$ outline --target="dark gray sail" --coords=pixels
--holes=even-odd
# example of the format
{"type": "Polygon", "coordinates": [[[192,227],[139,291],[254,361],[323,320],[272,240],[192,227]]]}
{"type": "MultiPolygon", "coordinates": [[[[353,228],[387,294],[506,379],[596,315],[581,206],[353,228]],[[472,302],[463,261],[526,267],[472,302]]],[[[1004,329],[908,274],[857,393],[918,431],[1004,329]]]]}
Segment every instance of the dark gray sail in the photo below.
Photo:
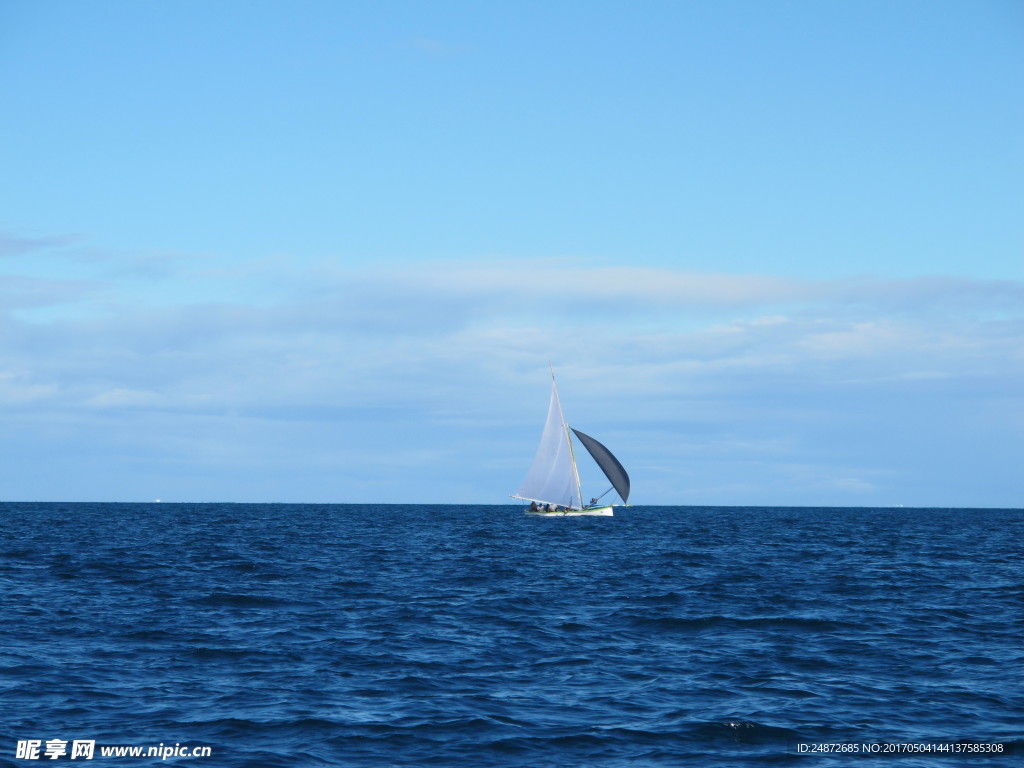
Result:
{"type": "Polygon", "coordinates": [[[573,432],[592,456],[624,502],[627,502],[630,489],[630,482],[629,477],[622,465],[606,447],[595,439],[573,428],[573,432]]]}

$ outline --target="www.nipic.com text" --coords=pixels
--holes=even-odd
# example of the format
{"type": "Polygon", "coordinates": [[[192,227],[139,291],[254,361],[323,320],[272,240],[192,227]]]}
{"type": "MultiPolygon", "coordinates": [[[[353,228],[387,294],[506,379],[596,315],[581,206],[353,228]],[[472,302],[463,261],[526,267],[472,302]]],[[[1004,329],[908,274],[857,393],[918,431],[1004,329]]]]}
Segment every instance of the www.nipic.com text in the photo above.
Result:
{"type": "Polygon", "coordinates": [[[176,743],[172,746],[162,743],[158,745],[140,746],[109,745],[96,747],[95,740],[36,739],[18,740],[15,755],[16,759],[37,760],[42,758],[55,759],[66,756],[72,759],[93,759],[97,751],[101,757],[155,757],[165,760],[170,757],[208,757],[212,754],[210,746],[199,746],[193,747],[176,743]]]}

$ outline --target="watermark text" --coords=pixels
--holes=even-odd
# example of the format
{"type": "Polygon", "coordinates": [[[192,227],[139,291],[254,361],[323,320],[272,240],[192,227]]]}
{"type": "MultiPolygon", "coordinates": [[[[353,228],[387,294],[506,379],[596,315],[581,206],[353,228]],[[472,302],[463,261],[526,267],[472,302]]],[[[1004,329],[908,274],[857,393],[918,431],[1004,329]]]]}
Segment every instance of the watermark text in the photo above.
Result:
{"type": "Polygon", "coordinates": [[[105,745],[97,746],[95,740],[69,740],[54,738],[50,739],[33,739],[17,740],[15,759],[32,760],[65,758],[72,760],[82,759],[90,760],[97,756],[103,757],[156,758],[163,760],[170,758],[185,758],[210,757],[212,753],[210,746],[192,746],[176,743],[172,745],[161,742],[157,745],[105,745]]]}

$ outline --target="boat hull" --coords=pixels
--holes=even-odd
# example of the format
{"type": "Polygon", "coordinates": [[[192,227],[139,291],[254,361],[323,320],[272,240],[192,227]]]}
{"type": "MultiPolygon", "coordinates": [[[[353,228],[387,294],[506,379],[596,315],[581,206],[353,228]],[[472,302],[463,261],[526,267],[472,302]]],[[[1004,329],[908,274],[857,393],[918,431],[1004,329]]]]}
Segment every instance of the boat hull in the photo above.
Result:
{"type": "Polygon", "coordinates": [[[552,512],[539,510],[535,511],[528,509],[525,510],[526,514],[538,516],[556,517],[575,516],[613,516],[613,506],[605,506],[575,510],[561,510],[552,512]]]}

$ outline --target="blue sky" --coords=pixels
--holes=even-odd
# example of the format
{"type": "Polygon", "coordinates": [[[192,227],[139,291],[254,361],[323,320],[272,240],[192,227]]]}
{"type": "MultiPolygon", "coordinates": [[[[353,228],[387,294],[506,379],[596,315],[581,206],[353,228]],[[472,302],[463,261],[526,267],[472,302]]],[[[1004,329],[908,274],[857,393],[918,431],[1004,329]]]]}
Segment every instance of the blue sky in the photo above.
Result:
{"type": "Polygon", "coordinates": [[[1017,2],[220,2],[0,2],[0,498],[69,500],[505,502],[527,469],[543,423],[549,358],[555,363],[569,420],[613,449],[630,471],[637,504],[1021,506],[1024,383],[1024,6],[1017,2]]]}

